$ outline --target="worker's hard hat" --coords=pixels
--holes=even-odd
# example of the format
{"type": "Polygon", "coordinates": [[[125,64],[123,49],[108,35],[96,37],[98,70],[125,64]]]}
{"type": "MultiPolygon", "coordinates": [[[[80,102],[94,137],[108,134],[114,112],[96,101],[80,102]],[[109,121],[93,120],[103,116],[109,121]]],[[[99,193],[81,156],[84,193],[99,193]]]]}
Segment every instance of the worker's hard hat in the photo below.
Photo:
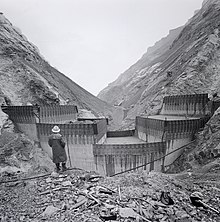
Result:
{"type": "Polygon", "coordinates": [[[60,132],[60,128],[56,125],[55,125],[52,130],[52,132],[56,133],[60,132]]]}

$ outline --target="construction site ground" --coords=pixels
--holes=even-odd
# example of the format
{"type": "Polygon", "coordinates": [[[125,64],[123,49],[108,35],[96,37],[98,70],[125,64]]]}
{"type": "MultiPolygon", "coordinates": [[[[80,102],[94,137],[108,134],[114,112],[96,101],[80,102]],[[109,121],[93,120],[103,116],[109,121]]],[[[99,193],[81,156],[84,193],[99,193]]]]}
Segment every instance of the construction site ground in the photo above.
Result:
{"type": "Polygon", "coordinates": [[[74,169],[58,174],[54,172],[42,175],[35,175],[35,178],[25,179],[21,179],[29,176],[14,174],[2,174],[0,178],[0,222],[25,221],[38,222],[40,221],[67,222],[113,221],[137,221],[141,222],[148,221],[176,221],[180,222],[201,221],[205,222],[212,221],[220,221],[220,190],[220,160],[215,161],[203,167],[199,167],[191,172],[185,172],[177,174],[166,174],[155,172],[136,171],[123,174],[119,176],[104,178],[94,173],[89,173],[78,169],[74,169]],[[202,194],[203,202],[207,204],[211,208],[198,207],[194,206],[190,200],[190,195],[196,191],[202,194]],[[174,204],[168,205],[160,199],[162,191],[169,192],[174,204]]]}

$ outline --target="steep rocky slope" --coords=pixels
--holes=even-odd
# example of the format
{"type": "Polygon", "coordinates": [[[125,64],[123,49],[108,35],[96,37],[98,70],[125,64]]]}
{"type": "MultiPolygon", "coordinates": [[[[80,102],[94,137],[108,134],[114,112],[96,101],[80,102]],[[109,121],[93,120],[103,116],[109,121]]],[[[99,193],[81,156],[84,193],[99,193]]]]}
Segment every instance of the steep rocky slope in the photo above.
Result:
{"type": "Polygon", "coordinates": [[[147,51],[140,60],[139,60],[127,70],[118,77],[115,81],[111,83],[104,89],[99,93],[98,97],[105,101],[109,101],[109,103],[116,105],[124,104],[123,102],[129,98],[130,94],[134,93],[140,88],[137,84],[144,78],[152,72],[154,68],[155,68],[165,59],[163,56],[164,51],[168,50],[170,46],[173,41],[179,34],[183,27],[178,28],[170,31],[168,35],[157,42],[155,44],[153,47],[149,47],[147,51]],[[126,94],[129,93],[129,95],[126,94]]]}
{"type": "Polygon", "coordinates": [[[219,81],[220,65],[219,61],[220,53],[220,2],[216,0],[208,0],[203,3],[202,8],[186,23],[184,27],[176,29],[165,38],[158,42],[154,47],[150,48],[146,54],[135,64],[124,73],[120,75],[118,79],[112,83],[99,94],[99,98],[110,101],[114,104],[124,107],[125,113],[124,128],[131,127],[136,115],[145,114],[156,114],[161,107],[162,98],[166,95],[196,93],[200,93],[209,92],[207,93],[219,92],[220,80],[219,81]]]}
{"type": "MultiPolygon", "coordinates": [[[[55,104],[57,96],[60,100],[60,104],[64,104],[66,99],[70,98],[70,103],[78,106],[79,116],[109,116],[111,121],[113,117],[118,115],[121,111],[106,103],[91,94],[54,68],[41,56],[37,48],[28,41],[25,36],[6,19],[2,13],[0,13],[0,101],[0,105],[24,105],[37,103],[40,105],[55,104]]],[[[9,171],[35,172],[45,166],[50,170],[53,169],[53,165],[49,157],[24,135],[17,132],[13,124],[5,113],[0,109],[0,172],[9,171]]],[[[112,121],[116,126],[121,120],[117,118],[116,122],[112,121]]]]}
{"type": "Polygon", "coordinates": [[[76,105],[80,108],[92,111],[93,114],[98,115],[110,114],[113,108],[105,102],[100,100],[72,81],[67,77],[51,66],[48,63],[39,53],[37,48],[29,42],[21,32],[16,28],[5,18],[3,14],[0,14],[0,43],[1,41],[0,50],[0,96],[8,102],[14,105],[18,105],[30,103],[51,104],[55,102],[56,97],[59,97],[61,104],[68,98],[70,98],[70,102],[76,105]]]}

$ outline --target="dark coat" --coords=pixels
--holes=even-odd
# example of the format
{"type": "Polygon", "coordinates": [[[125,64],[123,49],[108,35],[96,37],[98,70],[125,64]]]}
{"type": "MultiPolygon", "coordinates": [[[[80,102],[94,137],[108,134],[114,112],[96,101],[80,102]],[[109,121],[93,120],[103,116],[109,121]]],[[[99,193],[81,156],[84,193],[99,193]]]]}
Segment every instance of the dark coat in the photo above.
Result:
{"type": "Polygon", "coordinates": [[[67,158],[65,150],[65,143],[62,138],[61,134],[57,133],[53,133],[55,134],[51,134],[49,137],[48,143],[51,148],[52,146],[53,162],[56,163],[66,162],[67,158]]]}

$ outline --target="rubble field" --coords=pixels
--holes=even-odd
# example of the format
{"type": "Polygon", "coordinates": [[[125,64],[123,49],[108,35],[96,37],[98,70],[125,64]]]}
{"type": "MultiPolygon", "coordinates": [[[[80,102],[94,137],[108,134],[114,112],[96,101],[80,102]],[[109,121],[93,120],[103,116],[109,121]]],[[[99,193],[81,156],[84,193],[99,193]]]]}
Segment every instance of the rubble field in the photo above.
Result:
{"type": "Polygon", "coordinates": [[[201,173],[190,173],[186,172],[181,174],[165,174],[154,172],[136,171],[109,178],[104,178],[94,173],[88,173],[79,169],[71,170],[61,173],[53,173],[26,180],[21,179],[21,175],[3,173],[0,178],[0,222],[28,221],[35,222],[44,221],[63,222],[67,221],[82,222],[120,221],[127,222],[136,221],[140,222],[149,221],[187,222],[200,221],[206,222],[211,221],[220,221],[220,183],[220,168],[216,166],[209,171],[201,173]],[[195,191],[202,195],[202,200],[208,207],[199,207],[192,204],[190,196],[195,191]],[[164,197],[163,192],[167,193],[164,197]]]}

